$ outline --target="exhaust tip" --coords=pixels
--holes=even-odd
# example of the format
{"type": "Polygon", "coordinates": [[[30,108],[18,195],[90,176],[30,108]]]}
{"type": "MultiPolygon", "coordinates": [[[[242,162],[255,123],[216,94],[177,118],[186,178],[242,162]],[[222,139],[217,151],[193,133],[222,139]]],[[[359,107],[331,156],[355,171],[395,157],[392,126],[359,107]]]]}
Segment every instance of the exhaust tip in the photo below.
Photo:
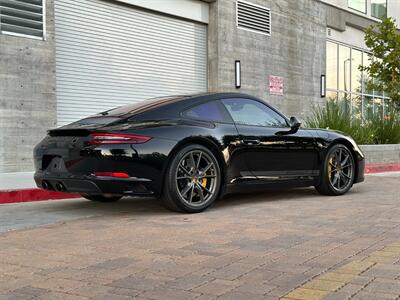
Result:
{"type": "Polygon", "coordinates": [[[43,181],[42,182],[42,188],[46,190],[50,190],[51,188],[50,183],[45,180],[43,181]]]}
{"type": "Polygon", "coordinates": [[[56,183],[55,187],[57,191],[61,192],[65,192],[65,190],[66,190],[64,185],[60,182],[56,183]]]}

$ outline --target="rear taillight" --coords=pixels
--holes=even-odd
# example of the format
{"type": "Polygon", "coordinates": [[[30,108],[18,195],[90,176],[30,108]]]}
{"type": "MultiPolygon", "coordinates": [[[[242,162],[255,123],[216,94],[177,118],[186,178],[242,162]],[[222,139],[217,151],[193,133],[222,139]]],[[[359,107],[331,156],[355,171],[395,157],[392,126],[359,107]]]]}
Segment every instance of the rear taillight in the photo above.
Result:
{"type": "Polygon", "coordinates": [[[92,134],[91,135],[90,144],[139,144],[144,143],[150,140],[151,138],[152,137],[137,135],[118,134],[110,133],[94,133],[92,134]]]}
{"type": "Polygon", "coordinates": [[[123,178],[129,178],[129,175],[127,173],[119,172],[97,172],[93,175],[100,177],[106,177],[123,178]]]}

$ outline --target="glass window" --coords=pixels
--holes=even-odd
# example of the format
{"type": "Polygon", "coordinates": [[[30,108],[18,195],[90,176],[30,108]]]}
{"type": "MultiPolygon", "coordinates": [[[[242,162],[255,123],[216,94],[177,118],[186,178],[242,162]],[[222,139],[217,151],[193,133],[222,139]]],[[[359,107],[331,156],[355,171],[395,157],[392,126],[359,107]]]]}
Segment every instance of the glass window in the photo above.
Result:
{"type": "MultiPolygon", "coordinates": [[[[366,71],[363,74],[363,93],[371,95],[373,94],[373,91],[368,88],[368,84],[371,79],[369,77],[366,71]]],[[[372,56],[371,55],[367,53],[363,53],[363,66],[369,66],[372,60],[372,56]]]]}
{"type": "Polygon", "coordinates": [[[343,106],[352,117],[358,119],[367,119],[375,115],[382,115],[386,114],[387,106],[390,106],[390,99],[383,99],[387,98],[387,94],[379,90],[372,90],[370,86],[371,82],[376,82],[374,78],[369,78],[368,73],[358,69],[360,65],[365,67],[370,65],[375,58],[370,54],[360,50],[333,42],[334,41],[327,41],[326,69],[327,83],[326,87],[327,91],[326,96],[328,101],[336,101],[343,106]]]}
{"type": "Polygon", "coordinates": [[[364,119],[370,119],[373,115],[373,97],[369,96],[364,96],[363,103],[363,104],[364,119]]]}
{"type": "Polygon", "coordinates": [[[249,99],[238,98],[236,99],[226,99],[222,100],[223,103],[232,117],[236,124],[245,125],[267,126],[272,127],[286,127],[288,126],[285,119],[280,115],[266,105],[258,101],[253,100],[249,99]]]}
{"type": "Polygon", "coordinates": [[[383,116],[383,99],[381,98],[374,98],[374,114],[379,116],[383,116]]]}
{"type": "Polygon", "coordinates": [[[143,101],[138,101],[131,104],[126,105],[111,109],[107,111],[100,113],[101,115],[114,116],[120,116],[130,114],[134,114],[140,112],[140,113],[148,111],[152,109],[158,108],[168,104],[182,100],[187,97],[181,96],[170,96],[168,97],[161,97],[153,98],[143,101]]]}
{"type": "Polygon", "coordinates": [[[352,97],[352,116],[357,119],[360,120],[362,119],[362,96],[357,94],[353,94],[352,97]]]}
{"type": "Polygon", "coordinates": [[[354,9],[363,13],[366,13],[366,0],[348,0],[348,7],[354,9]]]}
{"type": "Polygon", "coordinates": [[[222,122],[226,121],[226,118],[224,118],[224,115],[219,105],[216,101],[211,101],[196,106],[191,108],[183,113],[184,116],[190,118],[208,121],[222,122]]]}
{"type": "Polygon", "coordinates": [[[326,88],[331,89],[337,89],[337,44],[329,42],[327,42],[326,49],[326,88]]]}
{"type": "Polygon", "coordinates": [[[359,69],[359,66],[363,65],[362,64],[362,51],[361,51],[353,49],[351,51],[351,88],[352,92],[360,93],[363,91],[361,90],[362,84],[362,73],[359,69]]]}
{"type": "MultiPolygon", "coordinates": [[[[384,97],[383,96],[383,90],[381,90],[377,89],[379,90],[374,90],[374,96],[384,97]]],[[[379,79],[374,79],[374,83],[377,84],[382,84],[382,81],[378,80],[379,79]]],[[[373,58],[377,61],[382,62],[382,60],[381,59],[373,58]]]]}
{"type": "Polygon", "coordinates": [[[371,16],[377,18],[382,19],[386,18],[387,14],[387,0],[371,0],[371,16]]]}
{"type": "Polygon", "coordinates": [[[331,91],[327,91],[326,96],[326,97],[328,101],[332,101],[336,102],[338,99],[338,93],[336,92],[331,91]]]}
{"type": "Polygon", "coordinates": [[[346,114],[350,115],[351,113],[351,105],[350,94],[348,93],[339,93],[339,105],[341,105],[346,113],[346,114]]]}
{"type": "Polygon", "coordinates": [[[350,52],[350,48],[345,46],[339,45],[339,58],[338,62],[339,72],[339,90],[348,91],[350,91],[350,69],[351,63],[350,52]]]}
{"type": "Polygon", "coordinates": [[[384,118],[386,119],[390,118],[391,112],[390,100],[388,99],[384,99],[384,118]]]}

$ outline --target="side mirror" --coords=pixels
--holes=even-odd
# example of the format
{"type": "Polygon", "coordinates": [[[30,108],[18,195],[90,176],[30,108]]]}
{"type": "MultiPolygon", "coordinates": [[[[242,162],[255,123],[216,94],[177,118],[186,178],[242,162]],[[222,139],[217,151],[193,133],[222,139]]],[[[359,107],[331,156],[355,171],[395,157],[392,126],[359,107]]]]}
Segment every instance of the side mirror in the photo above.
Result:
{"type": "Polygon", "coordinates": [[[298,130],[300,128],[301,124],[295,117],[290,117],[289,123],[290,129],[291,130],[285,131],[280,131],[275,134],[277,135],[286,135],[295,134],[298,130]]]}
{"type": "Polygon", "coordinates": [[[293,133],[298,132],[296,131],[300,128],[301,124],[297,119],[297,118],[292,116],[291,118],[290,116],[290,120],[289,123],[291,124],[289,124],[291,128],[291,130],[293,133]]]}

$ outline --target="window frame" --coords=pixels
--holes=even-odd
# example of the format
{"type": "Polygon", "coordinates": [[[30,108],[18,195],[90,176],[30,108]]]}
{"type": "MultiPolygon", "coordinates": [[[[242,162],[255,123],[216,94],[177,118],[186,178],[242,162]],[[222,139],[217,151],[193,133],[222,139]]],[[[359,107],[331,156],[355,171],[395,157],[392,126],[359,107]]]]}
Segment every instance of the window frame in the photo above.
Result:
{"type": "Polygon", "coordinates": [[[271,106],[267,103],[259,99],[240,97],[229,97],[221,99],[221,103],[229,115],[236,127],[237,126],[250,126],[255,127],[274,128],[290,128],[289,119],[275,108],[271,106]],[[279,127],[279,126],[260,125],[246,124],[242,124],[236,123],[229,111],[225,106],[225,105],[222,100],[228,100],[231,99],[237,99],[254,101],[260,103],[260,104],[265,106],[280,116],[285,121],[286,125],[286,126],[279,127]]]}
{"type": "Polygon", "coordinates": [[[222,124],[227,124],[234,125],[235,123],[228,111],[221,101],[221,99],[207,99],[207,100],[187,106],[182,110],[180,111],[179,115],[180,117],[188,120],[192,120],[204,122],[210,122],[222,124]],[[215,102],[217,106],[220,110],[222,114],[224,120],[220,121],[208,120],[187,116],[185,113],[190,110],[198,106],[200,106],[208,103],[211,102],[215,102]]]}
{"type": "Polygon", "coordinates": [[[19,33],[7,31],[2,31],[1,27],[1,13],[0,16],[0,35],[5,35],[18,37],[27,38],[38,40],[46,41],[47,37],[46,30],[46,0],[42,0],[42,37],[19,33]]]}
{"type": "MultiPolygon", "coordinates": [[[[377,20],[383,21],[382,20],[382,19],[378,17],[373,15],[372,4],[373,4],[372,1],[374,0],[371,0],[370,3],[370,7],[371,17],[377,20]]],[[[385,17],[389,16],[388,15],[388,2],[389,1],[385,0],[386,4],[385,6],[386,10],[385,17]]]]}

